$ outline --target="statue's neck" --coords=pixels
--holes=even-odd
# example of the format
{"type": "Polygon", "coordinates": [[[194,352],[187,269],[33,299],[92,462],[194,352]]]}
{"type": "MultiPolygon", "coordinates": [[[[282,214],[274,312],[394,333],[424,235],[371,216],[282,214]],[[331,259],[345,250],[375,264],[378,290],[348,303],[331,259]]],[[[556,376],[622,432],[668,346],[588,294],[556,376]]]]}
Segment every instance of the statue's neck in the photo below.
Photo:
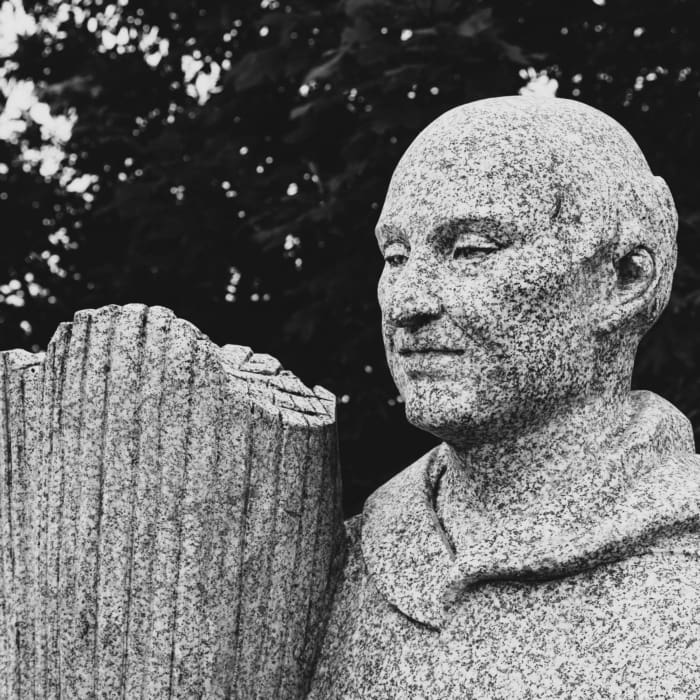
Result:
{"type": "Polygon", "coordinates": [[[633,475],[628,472],[636,467],[619,459],[619,438],[630,421],[631,409],[628,392],[612,392],[562,408],[551,420],[516,434],[504,434],[503,439],[463,447],[449,446],[444,452],[446,465],[436,496],[437,511],[456,548],[464,538],[472,538],[483,528],[524,533],[525,524],[531,523],[531,535],[536,538],[541,530],[550,532],[579,526],[593,518],[622,491],[633,475]]]}

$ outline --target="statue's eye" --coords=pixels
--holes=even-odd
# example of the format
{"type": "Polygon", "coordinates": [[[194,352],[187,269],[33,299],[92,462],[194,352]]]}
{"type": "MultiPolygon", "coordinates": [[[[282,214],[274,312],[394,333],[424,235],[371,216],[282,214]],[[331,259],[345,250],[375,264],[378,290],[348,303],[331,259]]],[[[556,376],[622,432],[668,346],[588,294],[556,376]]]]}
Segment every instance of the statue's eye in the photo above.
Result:
{"type": "Polygon", "coordinates": [[[408,259],[408,249],[403,243],[391,243],[386,248],[384,252],[384,259],[387,264],[392,267],[397,267],[406,263],[408,259]]]}
{"type": "Polygon", "coordinates": [[[466,237],[457,241],[454,246],[452,257],[456,259],[474,260],[482,258],[490,253],[498,250],[498,246],[489,240],[478,237],[466,237]]]}
{"type": "Polygon", "coordinates": [[[402,265],[407,261],[407,256],[400,254],[390,255],[386,256],[385,260],[389,265],[394,267],[402,265]]]}
{"type": "Polygon", "coordinates": [[[454,249],[453,258],[456,259],[469,259],[479,257],[489,253],[493,249],[487,249],[465,246],[459,246],[454,249]]]}

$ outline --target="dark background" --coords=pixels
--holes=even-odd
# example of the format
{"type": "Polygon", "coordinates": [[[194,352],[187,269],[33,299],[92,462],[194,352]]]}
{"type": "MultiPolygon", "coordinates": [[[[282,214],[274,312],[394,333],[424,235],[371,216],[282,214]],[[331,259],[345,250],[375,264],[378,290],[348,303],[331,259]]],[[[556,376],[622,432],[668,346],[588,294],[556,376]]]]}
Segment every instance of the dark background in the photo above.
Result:
{"type": "Polygon", "coordinates": [[[31,79],[55,114],[78,114],[60,171],[47,177],[26,161],[27,148],[39,148],[47,139],[28,113],[25,132],[0,145],[0,248],[0,348],[44,348],[57,324],[81,308],[134,301],[165,305],[196,324],[217,343],[236,342],[276,356],[308,384],[322,384],[339,396],[339,422],[347,514],[355,513],[372,490],[431,446],[435,441],[408,426],[384,362],[375,292],[381,262],[372,233],[393,167],[416,133],[447,108],[482,97],[514,93],[541,70],[559,82],[558,96],[583,100],[617,118],[639,142],[655,172],[668,180],[680,213],[679,262],[671,305],[640,348],[635,385],[653,389],[678,405],[700,428],[700,343],[696,327],[700,297],[700,204],[696,166],[699,159],[700,3],[690,0],[526,0],[506,2],[470,2],[466,0],[317,0],[100,2],[84,0],[56,18],[58,2],[24,5],[32,17],[54,21],[22,38],[4,68],[17,79],[31,79]],[[201,60],[203,73],[222,67],[216,90],[203,104],[183,74],[183,55],[201,60]],[[143,36],[168,39],[168,53],[157,63],[143,36]],[[85,174],[98,176],[85,192],[71,192],[65,182],[85,174]]]}

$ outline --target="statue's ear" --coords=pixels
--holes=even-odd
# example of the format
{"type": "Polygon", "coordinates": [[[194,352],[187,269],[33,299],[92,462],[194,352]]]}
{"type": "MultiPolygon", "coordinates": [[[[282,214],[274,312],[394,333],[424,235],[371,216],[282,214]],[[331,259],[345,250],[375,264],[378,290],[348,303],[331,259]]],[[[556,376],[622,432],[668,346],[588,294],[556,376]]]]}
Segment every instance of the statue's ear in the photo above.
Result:
{"type": "Polygon", "coordinates": [[[648,247],[638,242],[631,242],[626,245],[620,245],[613,252],[612,266],[614,278],[611,282],[605,311],[601,314],[598,326],[600,331],[607,333],[624,328],[628,330],[644,330],[656,316],[657,291],[659,283],[659,271],[655,253],[648,247]]]}

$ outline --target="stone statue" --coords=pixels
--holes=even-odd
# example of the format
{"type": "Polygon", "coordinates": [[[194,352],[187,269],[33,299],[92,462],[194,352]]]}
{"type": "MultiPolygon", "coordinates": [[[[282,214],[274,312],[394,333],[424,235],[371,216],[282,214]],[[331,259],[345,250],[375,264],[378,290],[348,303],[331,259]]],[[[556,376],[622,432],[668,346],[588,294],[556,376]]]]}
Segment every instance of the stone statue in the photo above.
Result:
{"type": "Polygon", "coordinates": [[[378,242],[386,263],[378,286],[389,369],[405,400],[407,420],[445,441],[370,496],[361,515],[348,521],[348,553],[310,698],[700,698],[700,469],[689,421],[669,403],[652,393],[629,391],[636,345],[667,304],[676,257],[676,212],[666,183],[653,175],[630,134],[605,115],[573,100],[516,97],[484,100],[451,110],[425,129],[408,149],[394,173],[377,228],[378,242]]]}
{"type": "Polygon", "coordinates": [[[376,233],[386,263],[378,288],[387,358],[410,422],[444,441],[373,494],[359,515],[341,524],[333,396],[319,387],[309,389],[272,359],[239,346],[217,347],[193,327],[165,310],[134,305],[81,312],[59,328],[44,357],[13,350],[0,356],[0,698],[255,698],[377,700],[476,698],[700,698],[700,469],[689,421],[669,403],[649,392],[629,390],[636,347],[667,304],[675,262],[676,212],[665,182],[652,174],[638,146],[618,123],[582,103],[553,98],[511,97],[477,101],[450,111],[431,124],[411,145],[394,173],[376,233]]]}

